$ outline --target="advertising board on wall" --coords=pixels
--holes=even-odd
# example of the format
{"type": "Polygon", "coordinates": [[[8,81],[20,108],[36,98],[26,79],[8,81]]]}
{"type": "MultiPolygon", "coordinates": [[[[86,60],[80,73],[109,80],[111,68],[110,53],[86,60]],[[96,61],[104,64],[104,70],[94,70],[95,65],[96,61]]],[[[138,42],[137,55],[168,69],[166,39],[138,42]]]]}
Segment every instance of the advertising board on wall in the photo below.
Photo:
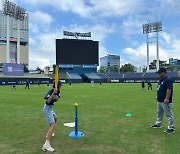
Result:
{"type": "Polygon", "coordinates": [[[4,75],[13,76],[24,76],[24,65],[20,64],[15,64],[7,63],[3,63],[3,67],[2,72],[4,75]]]}

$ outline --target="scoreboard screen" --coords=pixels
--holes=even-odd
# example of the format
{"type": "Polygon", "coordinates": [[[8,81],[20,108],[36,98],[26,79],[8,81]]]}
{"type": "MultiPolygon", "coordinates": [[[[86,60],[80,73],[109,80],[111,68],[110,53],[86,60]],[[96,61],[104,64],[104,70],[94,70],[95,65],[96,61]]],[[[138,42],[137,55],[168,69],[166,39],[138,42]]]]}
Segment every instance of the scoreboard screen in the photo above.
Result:
{"type": "Polygon", "coordinates": [[[69,39],[56,39],[56,64],[67,64],[82,65],[86,65],[99,64],[99,42],[97,41],[87,40],[69,39]]]}

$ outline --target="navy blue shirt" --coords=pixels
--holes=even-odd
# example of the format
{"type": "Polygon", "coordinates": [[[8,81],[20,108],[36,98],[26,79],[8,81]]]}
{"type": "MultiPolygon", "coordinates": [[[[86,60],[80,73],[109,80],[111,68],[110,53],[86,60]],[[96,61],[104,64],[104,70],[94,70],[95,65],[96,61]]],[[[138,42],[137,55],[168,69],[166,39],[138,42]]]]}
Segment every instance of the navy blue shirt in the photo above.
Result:
{"type": "MultiPolygon", "coordinates": [[[[47,94],[45,95],[44,99],[48,100],[48,99],[52,94],[54,91],[54,89],[50,89],[52,90],[49,90],[47,94]]],[[[54,104],[57,100],[56,99],[52,99],[50,103],[49,104],[46,100],[46,104],[49,105],[54,105],[54,104]]],[[[54,95],[57,95],[60,99],[60,91],[58,89],[58,92],[54,95]]]]}
{"type": "Polygon", "coordinates": [[[173,80],[170,78],[166,76],[164,79],[160,79],[158,84],[157,93],[157,101],[160,102],[164,102],[164,101],[166,97],[167,89],[170,89],[171,90],[171,94],[169,99],[169,103],[172,103],[173,87],[173,80]]]}

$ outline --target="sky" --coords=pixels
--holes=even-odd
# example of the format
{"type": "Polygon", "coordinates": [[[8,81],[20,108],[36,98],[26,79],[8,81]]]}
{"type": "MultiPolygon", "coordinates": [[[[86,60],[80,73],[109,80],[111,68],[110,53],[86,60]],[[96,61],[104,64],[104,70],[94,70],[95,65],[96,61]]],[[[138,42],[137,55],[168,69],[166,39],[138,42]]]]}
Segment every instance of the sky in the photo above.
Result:
{"type": "MultiPolygon", "coordinates": [[[[75,32],[92,32],[92,39],[99,42],[99,56],[101,57],[110,54],[120,55],[121,59],[121,65],[128,63],[130,63],[137,67],[141,67],[146,66],[147,49],[146,40],[146,34],[143,34],[143,30],[142,25],[148,23],[162,21],[163,29],[159,34],[159,43],[160,59],[168,61],[169,58],[180,58],[180,0],[103,0],[10,0],[13,2],[22,7],[24,7],[29,15],[29,65],[30,69],[35,69],[37,66],[43,69],[45,66],[49,66],[55,63],[56,56],[55,51],[55,39],[63,38],[63,30],[75,32]]],[[[153,33],[149,35],[151,43],[149,48],[150,52],[150,61],[156,60],[156,47],[155,38],[156,34],[153,33]]],[[[2,0],[0,2],[2,5],[2,0]]]]}

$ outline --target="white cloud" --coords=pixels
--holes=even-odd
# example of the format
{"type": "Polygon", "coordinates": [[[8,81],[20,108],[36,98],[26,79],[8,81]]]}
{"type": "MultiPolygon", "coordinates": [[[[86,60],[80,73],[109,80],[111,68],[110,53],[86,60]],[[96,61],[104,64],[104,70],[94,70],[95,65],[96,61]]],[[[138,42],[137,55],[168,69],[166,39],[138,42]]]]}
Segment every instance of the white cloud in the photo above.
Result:
{"type": "Polygon", "coordinates": [[[40,6],[46,5],[50,5],[56,8],[61,11],[72,12],[79,15],[79,16],[87,18],[96,17],[103,17],[120,16],[133,14],[138,12],[142,10],[143,6],[144,5],[143,0],[133,0],[129,1],[119,0],[107,0],[102,2],[102,0],[57,0],[50,1],[48,0],[29,0],[24,2],[35,7],[40,6]]]}
{"type": "Polygon", "coordinates": [[[3,0],[0,0],[0,10],[2,10],[2,6],[3,0]]]}
{"type": "Polygon", "coordinates": [[[100,58],[107,55],[108,53],[109,55],[109,53],[105,47],[101,45],[99,47],[99,52],[100,50],[99,54],[99,58],[100,58]]]}
{"type": "Polygon", "coordinates": [[[30,17],[32,21],[33,19],[33,23],[36,22],[34,23],[43,24],[50,25],[51,24],[53,20],[51,16],[48,14],[44,12],[40,11],[35,11],[37,12],[30,13],[30,17]]]}
{"type": "MultiPolygon", "coordinates": [[[[122,57],[123,58],[125,63],[130,63],[136,66],[141,66],[145,65],[146,67],[147,51],[147,45],[145,44],[141,44],[138,48],[132,49],[134,48],[127,48],[123,49],[123,52],[126,56],[126,58],[122,57]]],[[[154,60],[155,58],[156,60],[156,46],[154,45],[150,45],[149,48],[150,58],[150,62],[154,60]]],[[[163,60],[168,60],[169,57],[168,52],[161,48],[159,50],[160,55],[160,59],[163,60]]]]}
{"type": "Polygon", "coordinates": [[[29,68],[32,69],[33,68],[34,69],[38,67],[43,68],[46,66],[50,66],[50,60],[48,59],[42,58],[38,58],[34,55],[33,57],[31,54],[30,59],[30,63],[29,68]]]}
{"type": "Polygon", "coordinates": [[[30,12],[29,15],[30,20],[29,25],[30,30],[35,33],[38,33],[40,31],[47,31],[52,23],[53,22],[53,18],[48,14],[44,12],[40,11],[35,11],[37,12],[30,12]]]}
{"type": "Polygon", "coordinates": [[[51,64],[55,64],[55,59],[56,55],[55,50],[55,39],[59,38],[62,35],[58,32],[60,31],[54,31],[56,32],[51,32],[43,34],[39,34],[39,33],[35,35],[35,39],[34,40],[30,39],[30,50],[29,54],[30,60],[30,68],[33,69],[37,67],[38,66],[43,69],[45,65],[46,66],[47,66],[51,64]]]}
{"type": "Polygon", "coordinates": [[[159,7],[160,7],[159,11],[163,14],[161,15],[173,15],[171,14],[175,15],[180,14],[180,1],[178,0],[158,0],[160,3],[159,7]],[[166,14],[163,13],[166,12],[166,14]]]}
{"type": "Polygon", "coordinates": [[[97,23],[99,24],[89,25],[71,25],[68,27],[64,27],[62,28],[66,29],[70,31],[77,32],[91,32],[92,34],[92,38],[93,40],[97,40],[103,42],[108,35],[109,34],[113,33],[114,31],[115,33],[116,25],[112,24],[102,23],[103,24],[99,23],[101,24],[97,23]]]}
{"type": "Polygon", "coordinates": [[[103,17],[120,16],[124,16],[136,13],[140,11],[143,5],[142,0],[133,0],[129,1],[119,0],[107,0],[102,2],[102,0],[93,0],[89,1],[91,2],[93,6],[92,7],[92,14],[97,14],[95,15],[103,17]]]}
{"type": "Polygon", "coordinates": [[[170,43],[172,39],[170,35],[165,32],[162,32],[161,34],[163,38],[167,44],[171,44],[170,43]]]}
{"type": "MultiPolygon", "coordinates": [[[[176,58],[180,59],[180,48],[179,43],[180,45],[180,39],[179,39],[172,34],[170,34],[166,32],[162,32],[160,39],[160,44],[159,51],[160,57],[159,55],[160,60],[164,60],[168,62],[169,58],[176,58]]],[[[131,63],[136,66],[146,66],[147,56],[147,46],[146,44],[142,44],[135,48],[130,47],[123,49],[124,58],[123,56],[122,58],[124,63],[131,63]]],[[[150,58],[150,62],[157,58],[156,53],[157,53],[157,49],[156,44],[150,44],[149,49],[150,58]]]]}
{"type": "Polygon", "coordinates": [[[34,39],[33,38],[29,38],[29,44],[31,45],[35,45],[36,43],[34,39]]]}

